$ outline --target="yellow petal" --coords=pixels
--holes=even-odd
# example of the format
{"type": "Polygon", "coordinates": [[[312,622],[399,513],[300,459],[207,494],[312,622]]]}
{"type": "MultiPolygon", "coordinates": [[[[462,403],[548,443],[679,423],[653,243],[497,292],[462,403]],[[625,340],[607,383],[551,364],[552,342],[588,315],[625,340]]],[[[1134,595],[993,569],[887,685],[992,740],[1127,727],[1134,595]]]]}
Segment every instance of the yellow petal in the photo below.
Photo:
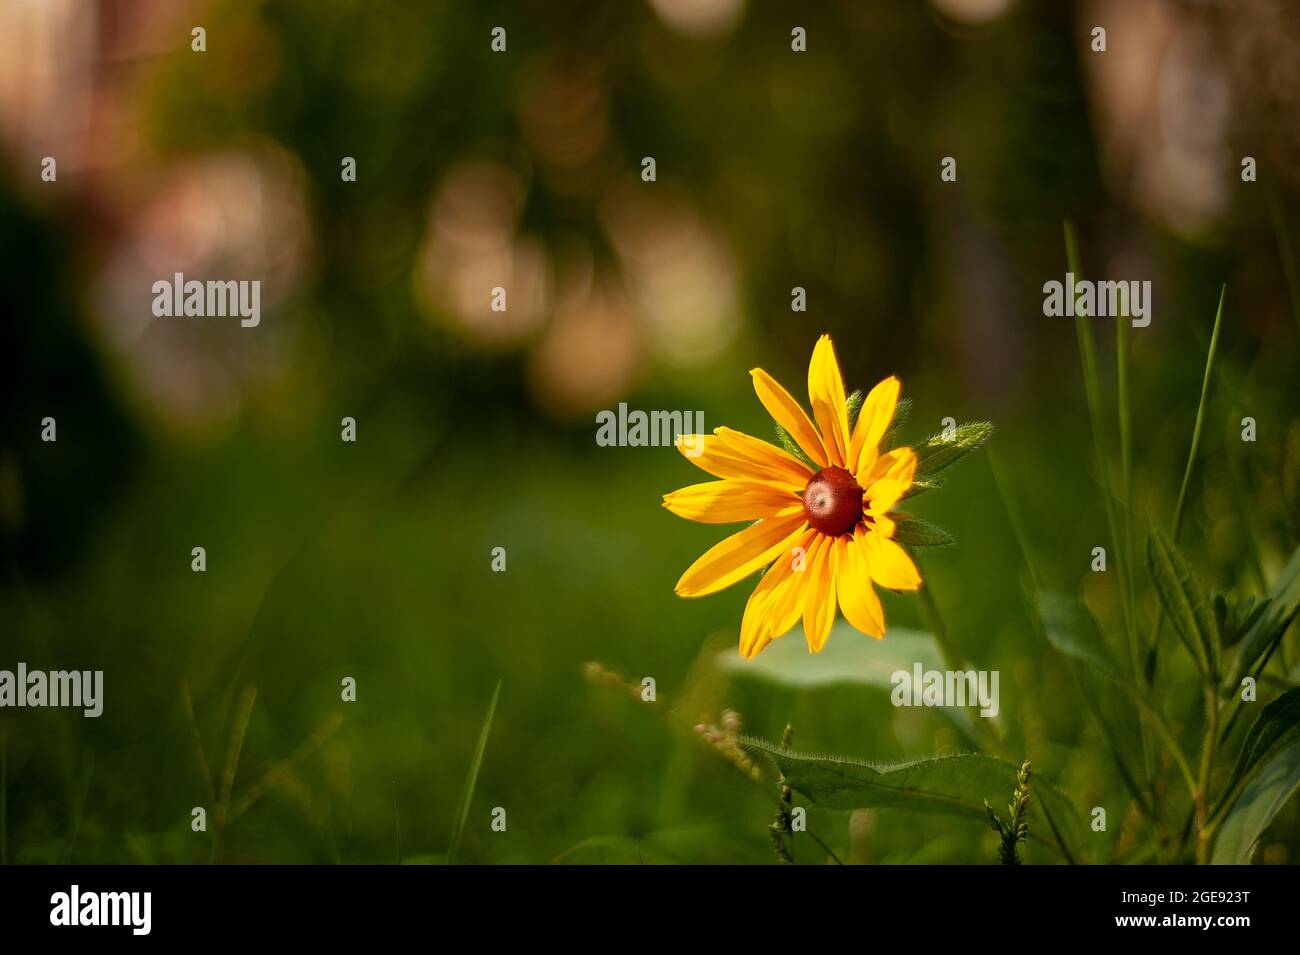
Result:
{"type": "Polygon", "coordinates": [[[806,464],[786,451],[760,439],[726,427],[715,428],[715,435],[722,441],[723,445],[736,455],[748,459],[769,472],[775,480],[790,484],[801,493],[814,473],[806,464]]]}
{"type": "Polygon", "coordinates": [[[774,593],[793,575],[797,560],[799,567],[803,568],[807,547],[813,538],[815,531],[807,530],[795,540],[795,544],[777,557],[749,598],[742,619],[739,650],[743,657],[752,658],[771,638],[770,610],[774,593]]]}
{"type": "Polygon", "coordinates": [[[875,463],[879,444],[895,414],[901,387],[899,380],[891,376],[875,386],[865,399],[857,419],[850,444],[848,469],[856,475],[861,474],[875,463]]]}
{"type": "Polygon", "coordinates": [[[858,630],[877,639],[881,638],[885,631],[883,608],[872,586],[865,550],[862,545],[863,533],[859,527],[853,538],[837,538],[835,545],[839,553],[836,569],[836,589],[839,605],[847,621],[858,630]]]}
{"type": "Polygon", "coordinates": [[[820,652],[831,630],[836,614],[836,602],[834,572],[834,539],[821,535],[816,544],[816,551],[809,557],[807,573],[809,577],[804,601],[803,622],[805,636],[810,653],[820,652]]]}
{"type": "Polygon", "coordinates": [[[799,501],[791,491],[767,482],[739,479],[727,479],[688,486],[664,495],[663,506],[680,517],[704,523],[728,523],[757,520],[775,515],[799,501]]]}
{"type": "Polygon", "coordinates": [[[888,513],[912,485],[917,465],[917,458],[913,449],[904,447],[889,452],[878,459],[862,481],[858,482],[864,488],[868,515],[882,515],[888,513]]]}
{"type": "Polygon", "coordinates": [[[772,590],[788,576],[788,561],[778,558],[765,573],[757,586],[748,599],[742,618],[740,634],[739,650],[741,657],[750,658],[753,654],[755,645],[760,639],[766,627],[768,607],[772,590]]]}
{"type": "Polygon", "coordinates": [[[871,578],[882,587],[897,591],[915,591],[921,584],[921,577],[911,558],[898,543],[874,531],[867,531],[860,544],[865,553],[871,578]]]}
{"type": "Polygon", "coordinates": [[[798,621],[801,615],[810,578],[808,570],[808,557],[819,534],[809,528],[795,546],[802,548],[795,560],[791,560],[791,572],[775,586],[765,606],[765,619],[749,651],[750,658],[756,655],[774,640],[786,634],[798,621]]]}
{"type": "Polygon", "coordinates": [[[805,519],[802,505],[796,505],[777,515],[762,520],[727,538],[712,547],[685,571],[676,585],[676,593],[683,597],[699,597],[719,591],[742,579],[773,560],[804,525],[805,519]]]}
{"type": "Polygon", "coordinates": [[[846,393],[841,372],[829,335],[824,335],[818,340],[811,358],[808,376],[809,397],[815,419],[831,464],[845,468],[850,444],[846,405],[846,393]]]}
{"type": "Polygon", "coordinates": [[[829,461],[821,439],[804,411],[790,394],[774,379],[759,367],[750,371],[757,396],[773,419],[785,429],[804,452],[820,467],[828,466],[829,461]]]}
{"type": "MultiPolygon", "coordinates": [[[[788,484],[800,491],[805,487],[810,473],[802,463],[792,458],[801,470],[795,470],[786,465],[775,467],[773,459],[740,451],[732,441],[717,435],[694,434],[677,436],[676,446],[685,457],[707,473],[720,478],[740,478],[781,482],[788,484]]],[[[777,448],[769,446],[772,452],[783,454],[777,448]]],[[[764,444],[757,439],[750,439],[756,444],[764,444]]]]}

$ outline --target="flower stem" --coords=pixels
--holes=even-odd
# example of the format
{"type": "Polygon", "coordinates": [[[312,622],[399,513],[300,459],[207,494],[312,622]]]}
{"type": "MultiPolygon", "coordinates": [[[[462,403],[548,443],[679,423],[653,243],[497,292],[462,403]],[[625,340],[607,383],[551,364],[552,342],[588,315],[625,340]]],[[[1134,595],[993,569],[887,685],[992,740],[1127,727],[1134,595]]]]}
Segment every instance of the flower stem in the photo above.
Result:
{"type": "MultiPolygon", "coordinates": [[[[792,790],[782,774],[778,782],[778,786],[780,795],[774,819],[769,828],[769,833],[776,855],[782,864],[793,865],[795,862],[791,847],[787,842],[788,837],[792,843],[793,830],[792,825],[793,812],[792,801],[792,790]]],[[[791,747],[793,739],[793,726],[787,723],[780,743],[782,751],[788,751],[791,747]]]]}

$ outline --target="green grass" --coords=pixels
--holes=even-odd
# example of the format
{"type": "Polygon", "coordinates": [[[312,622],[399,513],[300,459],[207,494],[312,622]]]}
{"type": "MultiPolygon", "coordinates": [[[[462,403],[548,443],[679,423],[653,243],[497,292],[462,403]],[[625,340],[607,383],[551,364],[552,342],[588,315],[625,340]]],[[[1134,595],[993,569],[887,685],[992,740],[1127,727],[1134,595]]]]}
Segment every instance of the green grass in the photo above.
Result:
{"type": "Polygon", "coordinates": [[[447,864],[454,864],[456,860],[461,838],[469,813],[492,725],[501,688],[501,681],[498,681],[488,707],[469,769],[467,773],[451,836],[449,847],[447,853],[447,864]]]}

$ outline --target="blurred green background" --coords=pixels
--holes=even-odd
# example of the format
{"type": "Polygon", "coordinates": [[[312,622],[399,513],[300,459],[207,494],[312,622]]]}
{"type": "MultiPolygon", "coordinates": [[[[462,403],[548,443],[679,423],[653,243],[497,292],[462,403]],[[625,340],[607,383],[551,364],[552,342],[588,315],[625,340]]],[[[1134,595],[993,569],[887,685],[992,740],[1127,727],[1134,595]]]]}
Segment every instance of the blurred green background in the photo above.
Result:
{"type": "MultiPolygon", "coordinates": [[[[1109,544],[1072,321],[1042,316],[1042,283],[1064,276],[1063,218],[1079,225],[1085,273],[1154,283],[1153,323],[1130,336],[1136,515],[1167,523],[1183,471],[1219,289],[1227,283],[1223,330],[1182,543],[1216,588],[1257,593],[1300,542],[1296,244],[1300,239],[1300,29],[1285,4],[988,0],[790,5],[746,0],[510,3],[4,3],[0,4],[0,265],[7,302],[0,330],[0,668],[104,669],[107,702],[97,721],[68,710],[2,710],[4,861],[387,862],[441,857],[494,685],[503,687],[458,858],[470,862],[770,862],[771,803],[688,730],[733,707],[749,732],[775,739],[792,722],[798,747],[892,761],[970,747],[941,714],[892,708],[886,693],[852,685],[797,692],[718,671],[717,654],[733,652],[750,581],[702,601],[674,597],[677,575],[727,530],[683,522],[660,508],[661,494],[702,478],[673,449],[597,447],[594,414],[604,408],[700,410],[706,424],[772,435],[746,370],[760,364],[802,396],[812,343],[829,331],[852,389],[898,373],[915,405],[903,439],[921,441],[947,417],[996,423],[991,449],[1047,585],[1082,595],[1118,646],[1116,575],[1089,573],[1092,547],[1109,544]],[[262,323],[153,318],[151,283],[179,271],[196,278],[261,278],[262,323]],[[204,758],[219,778],[247,687],[257,688],[233,781],[233,803],[251,803],[230,825],[192,833],[190,807],[211,806],[183,688],[189,686],[204,758]],[[583,679],[588,660],[658,683],[657,709],[583,679]],[[43,416],[57,418],[58,443],[39,441],[43,416]],[[508,311],[489,310],[491,287],[508,289],[508,311]],[[1107,51],[1089,50],[1092,26],[1107,27],[1107,51]],[[341,417],[357,419],[357,443],[340,441],[341,417]],[[207,548],[207,572],[190,572],[192,547],[207,548]],[[1242,416],[1257,419],[1258,441],[1240,441],[1242,416]],[[1243,156],[1258,160],[1258,182],[1240,180],[1243,156]],[[807,29],[807,53],[790,51],[794,26],[807,29]],[[507,832],[488,829],[495,806],[507,809],[507,832]],[[792,287],[807,289],[807,312],[791,311],[792,287]],[[957,159],[957,182],[940,181],[944,156],[957,159]],[[507,549],[507,572],[490,571],[496,546],[507,549]],[[641,180],[642,157],[655,157],[657,181],[641,180]],[[45,156],[57,158],[57,181],[40,179],[45,156]],[[351,676],[358,700],[340,701],[340,680],[351,676]],[[342,157],[356,158],[356,182],[341,179],[342,157]],[[206,51],[191,50],[192,27],[206,29],[206,51]]],[[[1066,669],[1033,629],[1023,600],[1025,566],[984,452],[913,507],[956,533],[959,545],[921,555],[954,639],[974,666],[1000,670],[1005,746],[1087,806],[1113,807],[1097,859],[1122,859],[1137,839],[1124,795],[1066,669]]],[[[976,824],[887,812],[812,815],[811,827],[855,862],[989,862],[997,836],[976,824]]],[[[1264,861],[1297,862],[1300,819],[1291,805],[1261,848],[1264,861]]],[[[1114,429],[1114,327],[1095,323],[1107,413],[1114,429]]],[[[926,628],[916,597],[885,597],[891,626],[926,628]]],[[[1283,681],[1296,655],[1293,633],[1275,670],[1283,681]]]]}

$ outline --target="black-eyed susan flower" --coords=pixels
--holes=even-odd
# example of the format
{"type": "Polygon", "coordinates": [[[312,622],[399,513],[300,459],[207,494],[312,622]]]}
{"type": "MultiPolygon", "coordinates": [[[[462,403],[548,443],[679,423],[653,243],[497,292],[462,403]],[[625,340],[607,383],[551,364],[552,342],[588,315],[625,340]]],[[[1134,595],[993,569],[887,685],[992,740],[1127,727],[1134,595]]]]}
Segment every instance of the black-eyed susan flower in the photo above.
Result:
{"type": "Polygon", "coordinates": [[[907,446],[880,453],[880,446],[898,406],[900,383],[894,376],[883,380],[865,397],[853,426],[841,373],[829,335],[820,337],[811,359],[808,385],[812,419],[784,388],[761,368],[750,371],[758,398],[801,455],[725,427],[709,435],[682,435],[677,446],[690,461],[719,480],[692,485],[665,495],[664,506],[681,517],[705,523],[754,522],[706,551],[680,578],[675,591],[682,597],[701,597],[721,590],[767,567],[745,608],[741,626],[740,653],[750,659],[801,620],[810,653],[822,650],[839,608],[850,625],[877,639],[885,634],[884,613],[873,584],[895,591],[915,591],[921,584],[920,574],[907,552],[894,539],[893,508],[911,487],[917,470],[917,454],[907,446]]]}

